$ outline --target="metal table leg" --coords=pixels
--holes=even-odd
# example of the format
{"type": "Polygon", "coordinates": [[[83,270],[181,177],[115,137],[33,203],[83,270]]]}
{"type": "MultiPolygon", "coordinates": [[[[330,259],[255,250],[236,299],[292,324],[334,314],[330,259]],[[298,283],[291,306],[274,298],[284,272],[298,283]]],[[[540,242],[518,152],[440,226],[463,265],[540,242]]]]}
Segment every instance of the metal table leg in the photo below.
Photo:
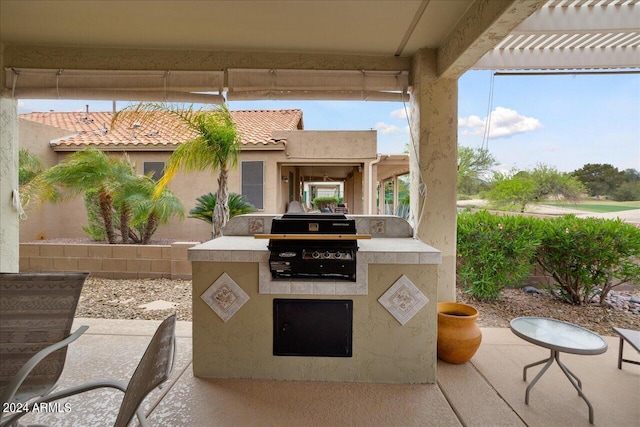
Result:
{"type": "Polygon", "coordinates": [[[525,404],[529,404],[529,397],[530,391],[536,383],[540,378],[552,364],[554,360],[554,352],[555,351],[551,350],[551,354],[549,358],[528,365],[524,367],[523,372],[523,380],[526,381],[526,372],[528,368],[539,365],[546,362],[545,366],[542,369],[534,378],[530,384],[527,387],[525,395],[525,404]]]}
{"type": "Polygon", "coordinates": [[[590,402],[584,394],[582,388],[582,384],[578,377],[569,370],[564,364],[560,362],[559,357],[559,352],[556,352],[556,361],[571,383],[578,392],[579,396],[587,403],[589,411],[589,421],[592,425],[594,423],[594,419],[593,408],[590,402]]]}
{"type": "Polygon", "coordinates": [[[528,368],[539,365],[546,362],[545,366],[541,370],[534,378],[528,386],[527,385],[525,396],[525,404],[529,405],[529,398],[530,392],[533,387],[555,360],[562,371],[577,391],[579,395],[587,404],[589,411],[589,421],[592,425],[594,422],[593,408],[590,402],[586,397],[582,389],[582,383],[580,379],[561,362],[559,358],[560,352],[556,350],[552,350],[549,358],[527,365],[523,369],[523,380],[526,380],[526,372],[528,368]]]}

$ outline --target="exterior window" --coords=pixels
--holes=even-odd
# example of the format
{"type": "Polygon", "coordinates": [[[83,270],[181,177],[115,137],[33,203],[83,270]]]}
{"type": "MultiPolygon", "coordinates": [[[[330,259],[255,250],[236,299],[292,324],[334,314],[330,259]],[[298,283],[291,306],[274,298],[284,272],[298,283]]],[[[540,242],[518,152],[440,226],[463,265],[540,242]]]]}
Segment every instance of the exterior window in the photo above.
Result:
{"type": "Polygon", "coordinates": [[[144,162],[143,167],[143,171],[144,175],[150,175],[153,180],[157,182],[161,179],[164,174],[165,166],[165,162],[144,162]]]}
{"type": "Polygon", "coordinates": [[[241,164],[241,176],[242,194],[255,208],[260,210],[264,209],[264,161],[243,161],[241,164]]]}

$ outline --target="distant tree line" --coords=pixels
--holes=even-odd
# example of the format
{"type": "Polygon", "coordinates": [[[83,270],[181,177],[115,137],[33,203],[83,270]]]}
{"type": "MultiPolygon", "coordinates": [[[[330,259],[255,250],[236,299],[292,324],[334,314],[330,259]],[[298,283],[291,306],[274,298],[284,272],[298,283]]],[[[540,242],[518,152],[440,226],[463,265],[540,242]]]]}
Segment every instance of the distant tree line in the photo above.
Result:
{"type": "Polygon", "coordinates": [[[458,162],[457,189],[459,198],[481,197],[489,199],[493,206],[502,209],[523,211],[528,204],[550,198],[575,201],[586,195],[598,198],[608,198],[618,201],[627,201],[640,200],[640,172],[634,168],[621,171],[609,164],[588,164],[570,173],[560,172],[554,167],[541,164],[530,170],[513,169],[506,172],[496,172],[492,169],[499,164],[487,149],[480,148],[458,147],[458,162]]]}
{"type": "Polygon", "coordinates": [[[581,168],[572,172],[571,175],[577,178],[587,189],[590,196],[598,198],[605,197],[609,197],[617,201],[621,201],[640,200],[640,172],[635,169],[628,169],[621,171],[617,168],[609,164],[586,164],[581,168]]]}

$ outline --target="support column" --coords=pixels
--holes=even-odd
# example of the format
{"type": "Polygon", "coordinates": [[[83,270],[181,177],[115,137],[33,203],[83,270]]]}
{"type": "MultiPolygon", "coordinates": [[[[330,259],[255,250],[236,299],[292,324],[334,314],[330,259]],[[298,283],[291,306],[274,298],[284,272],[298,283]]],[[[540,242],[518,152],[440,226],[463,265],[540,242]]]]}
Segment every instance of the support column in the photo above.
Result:
{"type": "Polygon", "coordinates": [[[13,190],[18,188],[18,126],[17,101],[0,96],[0,272],[19,272],[19,220],[18,213],[13,207],[12,200],[13,190]]]}
{"type": "MultiPolygon", "coordinates": [[[[19,272],[19,219],[17,211],[12,207],[12,191],[18,188],[18,126],[17,101],[3,97],[0,92],[0,272],[19,272]]],[[[5,82],[4,59],[4,44],[0,42],[0,82],[5,82]]]]}
{"type": "Polygon", "coordinates": [[[423,49],[414,56],[413,71],[413,85],[411,95],[411,123],[414,148],[410,148],[411,208],[413,223],[417,237],[424,242],[442,251],[443,259],[438,271],[438,301],[456,301],[456,214],[457,144],[457,78],[443,78],[436,75],[436,51],[431,49],[423,49]]]}

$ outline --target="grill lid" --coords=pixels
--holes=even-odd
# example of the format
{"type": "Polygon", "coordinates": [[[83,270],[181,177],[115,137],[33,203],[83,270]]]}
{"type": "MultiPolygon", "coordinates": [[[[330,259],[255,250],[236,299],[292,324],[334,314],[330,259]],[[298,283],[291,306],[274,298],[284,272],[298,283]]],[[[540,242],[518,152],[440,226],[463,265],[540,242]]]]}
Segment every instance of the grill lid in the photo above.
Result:
{"type": "Polygon", "coordinates": [[[343,214],[285,214],[280,217],[274,218],[272,222],[271,232],[274,234],[282,233],[291,234],[356,234],[355,219],[349,219],[343,214]]]}

